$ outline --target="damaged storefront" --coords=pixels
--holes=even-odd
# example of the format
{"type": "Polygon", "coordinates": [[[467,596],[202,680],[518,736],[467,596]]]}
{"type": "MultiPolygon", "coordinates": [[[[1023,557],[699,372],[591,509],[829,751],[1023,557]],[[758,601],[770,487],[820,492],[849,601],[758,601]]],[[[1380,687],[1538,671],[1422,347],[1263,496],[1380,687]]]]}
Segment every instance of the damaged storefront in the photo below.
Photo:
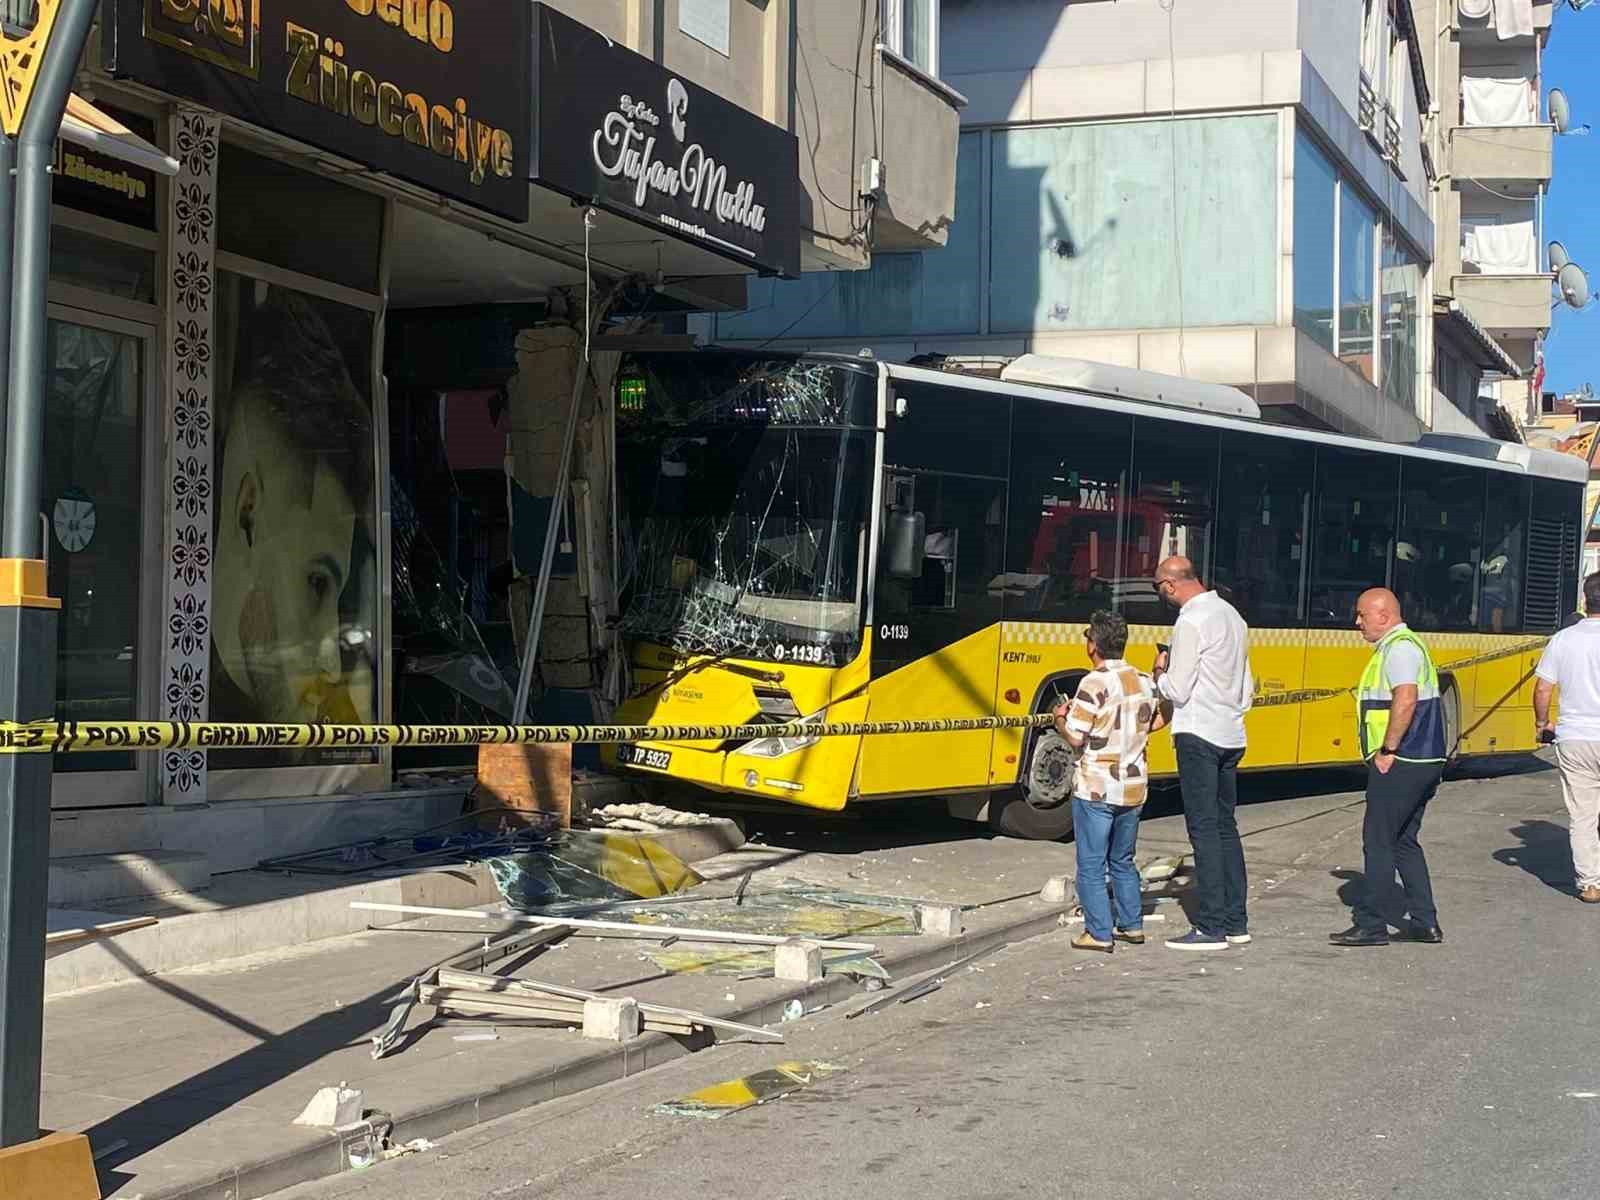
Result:
{"type": "MultiPolygon", "coordinates": [[[[58,711],[63,719],[452,724],[511,720],[541,566],[550,565],[540,655],[529,678],[529,719],[603,719],[619,698],[617,376],[629,349],[689,346],[682,314],[743,305],[745,275],[798,273],[800,187],[795,136],[541,3],[509,9],[480,0],[267,0],[243,8],[177,0],[108,0],[79,87],[177,166],[175,176],[71,149],[56,173],[45,512],[52,594],[62,597],[58,711]]],[[[280,751],[202,750],[62,756],[54,777],[54,855],[149,849],[201,851],[214,871],[457,813],[475,760],[466,750],[321,747],[280,751]]]]}

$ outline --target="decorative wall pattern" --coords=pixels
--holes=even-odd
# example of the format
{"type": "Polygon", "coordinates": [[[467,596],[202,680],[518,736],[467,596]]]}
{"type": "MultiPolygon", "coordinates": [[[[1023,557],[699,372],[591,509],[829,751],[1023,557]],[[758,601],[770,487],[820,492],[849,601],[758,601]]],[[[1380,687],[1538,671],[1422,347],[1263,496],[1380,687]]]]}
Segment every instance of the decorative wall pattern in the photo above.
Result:
{"type": "MultiPolygon", "coordinates": [[[[164,543],[166,554],[161,702],[163,719],[178,721],[205,720],[209,709],[213,442],[213,320],[216,194],[219,136],[219,118],[198,110],[178,109],[172,117],[172,147],[181,167],[171,186],[171,206],[165,223],[170,274],[165,334],[167,355],[163,462],[168,481],[164,543]]],[[[205,751],[188,749],[163,752],[161,764],[162,799],[166,804],[203,803],[207,792],[205,751]]]]}

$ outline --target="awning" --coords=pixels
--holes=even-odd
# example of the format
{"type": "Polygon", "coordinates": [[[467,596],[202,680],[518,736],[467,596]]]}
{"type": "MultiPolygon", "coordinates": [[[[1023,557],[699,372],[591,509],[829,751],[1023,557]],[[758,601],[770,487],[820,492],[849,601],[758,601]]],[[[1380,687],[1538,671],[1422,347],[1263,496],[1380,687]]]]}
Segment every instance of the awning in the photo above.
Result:
{"type": "Polygon", "coordinates": [[[1434,316],[1455,332],[1457,341],[1465,348],[1476,352],[1474,360],[1481,369],[1498,372],[1512,378],[1521,378],[1521,370],[1493,336],[1488,333],[1456,299],[1436,294],[1434,301],[1434,316]]]}
{"type": "Polygon", "coordinates": [[[115,119],[74,93],[69,96],[59,132],[62,138],[101,154],[162,175],[175,176],[180,168],[177,160],[132,132],[115,119]]]}

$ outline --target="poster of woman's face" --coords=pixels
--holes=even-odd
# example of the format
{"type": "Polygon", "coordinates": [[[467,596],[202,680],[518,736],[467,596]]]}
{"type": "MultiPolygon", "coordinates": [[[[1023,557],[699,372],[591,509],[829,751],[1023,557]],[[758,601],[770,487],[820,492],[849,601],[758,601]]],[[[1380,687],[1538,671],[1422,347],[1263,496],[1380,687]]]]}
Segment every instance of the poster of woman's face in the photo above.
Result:
{"type": "MultiPolygon", "coordinates": [[[[219,273],[216,490],[213,583],[211,720],[267,723],[370,723],[376,720],[376,599],[373,524],[372,315],[361,310],[229,273],[219,273]]],[[[211,752],[213,769],[371,762],[371,751],[308,750],[291,752],[211,752]]]]}

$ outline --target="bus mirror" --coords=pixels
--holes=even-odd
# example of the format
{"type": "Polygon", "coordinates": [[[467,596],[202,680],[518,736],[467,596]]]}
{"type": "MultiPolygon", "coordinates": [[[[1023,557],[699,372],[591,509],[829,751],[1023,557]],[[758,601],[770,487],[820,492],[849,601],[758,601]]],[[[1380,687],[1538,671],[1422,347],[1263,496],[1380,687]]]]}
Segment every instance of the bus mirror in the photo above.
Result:
{"type": "Polygon", "coordinates": [[[905,510],[894,510],[889,513],[884,533],[883,551],[887,576],[898,579],[918,579],[922,573],[926,532],[926,522],[924,513],[905,510]]]}

